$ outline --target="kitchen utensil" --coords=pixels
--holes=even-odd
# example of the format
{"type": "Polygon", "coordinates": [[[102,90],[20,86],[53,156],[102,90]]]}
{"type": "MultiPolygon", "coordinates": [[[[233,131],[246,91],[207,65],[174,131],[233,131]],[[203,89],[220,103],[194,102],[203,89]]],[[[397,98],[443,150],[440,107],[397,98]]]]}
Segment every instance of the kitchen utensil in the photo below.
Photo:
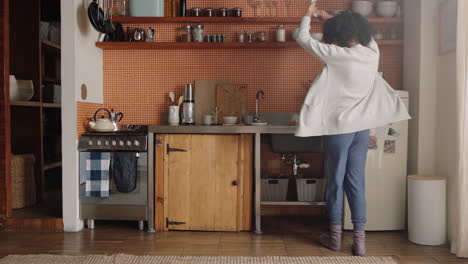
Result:
{"type": "Polygon", "coordinates": [[[222,124],[224,116],[236,116],[240,120],[241,116],[247,112],[247,85],[229,84],[221,84],[217,85],[216,92],[216,103],[220,110],[217,122],[222,124]]]}
{"type": "Polygon", "coordinates": [[[115,128],[113,123],[111,119],[111,115],[110,111],[104,108],[100,108],[95,112],[94,117],[89,120],[89,124],[90,128],[97,132],[110,132],[114,131],[115,128]],[[108,113],[109,118],[105,118],[103,115],[100,119],[97,119],[97,115],[100,111],[104,111],[108,113]]]}
{"type": "Polygon", "coordinates": [[[226,8],[219,8],[217,11],[217,16],[220,17],[227,17],[228,15],[228,9],[226,8]]]}
{"type": "Polygon", "coordinates": [[[234,17],[242,17],[243,9],[238,7],[236,8],[231,9],[231,16],[234,17]]]}
{"type": "Polygon", "coordinates": [[[193,84],[187,84],[185,88],[184,99],[183,109],[182,124],[187,125],[194,125],[195,123],[195,109],[194,92],[194,88],[193,84]]]}
{"type": "Polygon", "coordinates": [[[187,26],[184,26],[179,29],[179,33],[178,40],[181,42],[192,42],[192,27],[189,25],[185,25],[187,26]]]}
{"type": "Polygon", "coordinates": [[[198,17],[202,16],[202,9],[200,8],[192,8],[191,10],[190,8],[190,12],[189,15],[193,17],[198,17]]]}
{"type": "Polygon", "coordinates": [[[99,4],[99,0],[93,0],[90,4],[88,8],[88,17],[90,21],[90,22],[97,32],[104,33],[104,21],[105,19],[103,10],[100,8],[99,4]]]}
{"type": "Polygon", "coordinates": [[[253,123],[254,118],[253,114],[249,113],[248,113],[243,116],[243,120],[244,124],[251,125],[249,124],[253,123]]]}
{"type": "Polygon", "coordinates": [[[214,122],[214,116],[212,115],[204,115],[203,118],[203,124],[206,125],[212,125],[214,122]]]}
{"type": "Polygon", "coordinates": [[[369,16],[372,12],[373,6],[373,2],[369,1],[353,1],[352,4],[352,11],[356,12],[360,14],[365,17],[369,16]]]}
{"type": "Polygon", "coordinates": [[[223,118],[223,124],[236,124],[238,119],[238,117],[234,116],[226,116],[224,117],[223,118]]]}
{"type": "Polygon", "coordinates": [[[395,1],[380,1],[382,2],[377,2],[376,12],[379,17],[390,18],[395,16],[398,10],[398,3],[395,1]]]}
{"type": "Polygon", "coordinates": [[[203,16],[206,17],[213,17],[214,15],[214,9],[212,8],[207,8],[203,10],[203,16]]]}
{"type": "Polygon", "coordinates": [[[174,106],[169,106],[169,112],[168,121],[169,125],[174,126],[178,126],[180,122],[180,117],[179,108],[180,110],[179,106],[173,105],[174,106]]]}
{"type": "Polygon", "coordinates": [[[279,42],[286,42],[286,31],[284,25],[280,25],[279,27],[278,25],[278,28],[276,32],[276,41],[279,42]]]}
{"type": "Polygon", "coordinates": [[[178,102],[178,106],[182,105],[182,104],[184,100],[184,96],[180,96],[178,102]]]}
{"type": "Polygon", "coordinates": [[[201,25],[197,25],[193,27],[192,32],[192,41],[195,42],[203,42],[204,40],[204,27],[201,25]]]}
{"type": "Polygon", "coordinates": [[[136,28],[135,29],[133,35],[133,41],[138,42],[144,42],[146,39],[146,34],[144,30],[142,28],[138,27],[136,28]]]}
{"type": "Polygon", "coordinates": [[[184,17],[186,16],[186,0],[180,0],[179,3],[179,16],[184,17]]]}
{"type": "MultiPolygon", "coordinates": [[[[195,120],[196,124],[203,124],[203,115],[215,109],[216,105],[216,88],[218,84],[227,84],[228,82],[224,80],[196,80],[195,83],[196,90],[194,95],[195,97],[195,102],[197,102],[197,106],[195,110],[195,120]]],[[[214,121],[217,122],[218,118],[214,121]]]]}
{"type": "Polygon", "coordinates": [[[110,114],[111,120],[114,126],[114,131],[118,131],[119,129],[118,122],[120,122],[124,116],[122,112],[115,112],[114,109],[111,109],[110,114]]]}
{"type": "Polygon", "coordinates": [[[146,42],[155,42],[155,30],[150,27],[150,28],[146,30],[146,42]]]}
{"type": "Polygon", "coordinates": [[[174,105],[175,103],[175,96],[174,92],[169,92],[169,97],[171,101],[171,103],[170,101],[171,105],[174,105]]]}

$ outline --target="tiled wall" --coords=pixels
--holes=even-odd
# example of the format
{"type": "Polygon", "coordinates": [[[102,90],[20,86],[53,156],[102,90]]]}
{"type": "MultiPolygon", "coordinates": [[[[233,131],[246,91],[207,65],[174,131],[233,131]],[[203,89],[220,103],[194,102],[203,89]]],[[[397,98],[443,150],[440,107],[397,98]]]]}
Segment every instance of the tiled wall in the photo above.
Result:
{"type": "MultiPolygon", "coordinates": [[[[104,50],[104,106],[125,113],[124,124],[144,124],[151,125],[162,124],[163,115],[167,110],[169,101],[168,94],[171,90],[178,96],[182,94],[184,85],[198,79],[223,79],[235,84],[248,84],[248,111],[254,111],[255,92],[261,88],[265,91],[266,99],[260,103],[260,112],[298,112],[311,82],[321,71],[323,67],[322,63],[299,48],[285,48],[283,49],[212,49],[136,50],[104,50]]],[[[386,80],[396,89],[402,89],[403,46],[381,46],[380,71],[384,71],[386,80]]],[[[235,41],[237,32],[243,29],[251,32],[262,31],[268,32],[268,40],[272,41],[277,24],[244,25],[222,24],[205,24],[205,34],[226,34],[228,41],[235,41]]],[[[188,0],[188,8],[195,7],[231,8],[241,6],[244,10],[244,16],[254,16],[254,9],[249,7],[248,0],[226,1],[188,0]]],[[[291,169],[279,160],[280,156],[268,150],[268,146],[264,146],[262,152],[264,158],[262,162],[263,171],[272,174],[288,173],[291,169]]],[[[178,33],[177,29],[183,24],[167,24],[149,25],[140,25],[144,28],[152,27],[156,29],[156,39],[160,42],[168,42],[175,41],[178,33]]],[[[91,117],[100,104],[78,103],[78,128],[81,133],[87,117],[91,117]]],[[[352,0],[324,0],[319,2],[319,8],[327,10],[336,10],[349,9],[352,0]]],[[[306,172],[311,175],[319,176],[323,174],[322,157],[310,155],[303,157],[314,165],[306,172]]],[[[310,0],[290,0],[293,4],[289,9],[289,16],[302,16],[310,0]]],[[[402,37],[401,24],[375,24],[374,28],[387,29],[394,26],[402,37]]],[[[278,12],[279,16],[286,16],[285,1],[281,0],[278,12]]],[[[257,13],[263,16],[276,13],[264,7],[257,13]]],[[[289,40],[291,40],[291,30],[298,25],[286,25],[289,40]]],[[[320,24],[313,24],[313,31],[321,31],[320,24]]],[[[128,25],[133,28],[138,25],[128,25]]]]}

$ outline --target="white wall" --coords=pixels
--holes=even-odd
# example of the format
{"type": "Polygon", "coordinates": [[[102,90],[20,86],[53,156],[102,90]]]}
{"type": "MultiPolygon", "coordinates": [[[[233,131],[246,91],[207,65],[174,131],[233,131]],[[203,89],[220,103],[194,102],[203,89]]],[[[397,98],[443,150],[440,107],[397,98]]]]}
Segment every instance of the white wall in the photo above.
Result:
{"type": "Polygon", "coordinates": [[[91,27],[87,19],[86,7],[88,6],[88,1],[82,0],[61,0],[62,28],[62,140],[62,148],[63,170],[62,182],[63,194],[63,218],[65,231],[78,231],[82,229],[83,223],[79,218],[79,198],[78,189],[79,185],[78,168],[77,133],[76,120],[77,116],[76,101],[81,100],[81,86],[84,82],[88,87],[88,102],[102,103],[103,99],[102,76],[102,55],[100,50],[95,47],[95,43],[97,39],[98,35],[91,27]]]}
{"type": "Polygon", "coordinates": [[[456,173],[457,150],[458,145],[457,138],[456,85],[456,52],[443,55],[439,55],[439,8],[440,0],[405,0],[405,66],[404,84],[406,89],[410,91],[411,103],[411,112],[413,119],[410,123],[409,173],[413,173],[446,176],[448,180],[448,235],[451,231],[451,224],[454,219],[450,205],[453,200],[454,187],[452,179],[456,173]]]}

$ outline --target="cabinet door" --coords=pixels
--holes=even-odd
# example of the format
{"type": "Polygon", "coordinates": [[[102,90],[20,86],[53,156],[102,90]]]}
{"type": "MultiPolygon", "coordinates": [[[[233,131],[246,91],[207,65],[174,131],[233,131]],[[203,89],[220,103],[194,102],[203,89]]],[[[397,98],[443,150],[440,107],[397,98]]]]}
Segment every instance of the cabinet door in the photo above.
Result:
{"type": "Polygon", "coordinates": [[[238,190],[238,152],[239,136],[233,135],[215,135],[216,145],[215,151],[216,153],[215,168],[216,172],[215,191],[215,231],[237,231],[237,222],[238,190]]]}
{"type": "Polygon", "coordinates": [[[215,183],[216,176],[215,165],[216,155],[215,150],[216,136],[208,135],[192,135],[191,163],[190,192],[190,214],[191,230],[208,231],[213,231],[215,222],[215,183]]]}
{"type": "Polygon", "coordinates": [[[177,224],[168,224],[166,228],[173,230],[190,230],[190,214],[191,210],[190,193],[191,181],[190,177],[191,157],[191,135],[169,135],[168,148],[181,150],[185,151],[172,151],[168,150],[168,161],[167,186],[168,190],[167,197],[168,211],[167,217],[169,222],[177,222],[177,224]]]}

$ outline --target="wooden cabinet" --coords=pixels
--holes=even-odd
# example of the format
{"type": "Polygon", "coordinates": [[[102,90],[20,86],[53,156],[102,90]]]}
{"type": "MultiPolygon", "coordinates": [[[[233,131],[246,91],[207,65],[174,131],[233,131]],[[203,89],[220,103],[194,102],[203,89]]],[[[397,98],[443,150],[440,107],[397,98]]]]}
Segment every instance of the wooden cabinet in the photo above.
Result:
{"type": "Polygon", "coordinates": [[[244,135],[171,135],[156,135],[155,171],[156,175],[156,222],[155,226],[158,231],[167,230],[231,231],[244,231],[251,229],[252,201],[252,169],[253,163],[252,136],[244,135]]]}

